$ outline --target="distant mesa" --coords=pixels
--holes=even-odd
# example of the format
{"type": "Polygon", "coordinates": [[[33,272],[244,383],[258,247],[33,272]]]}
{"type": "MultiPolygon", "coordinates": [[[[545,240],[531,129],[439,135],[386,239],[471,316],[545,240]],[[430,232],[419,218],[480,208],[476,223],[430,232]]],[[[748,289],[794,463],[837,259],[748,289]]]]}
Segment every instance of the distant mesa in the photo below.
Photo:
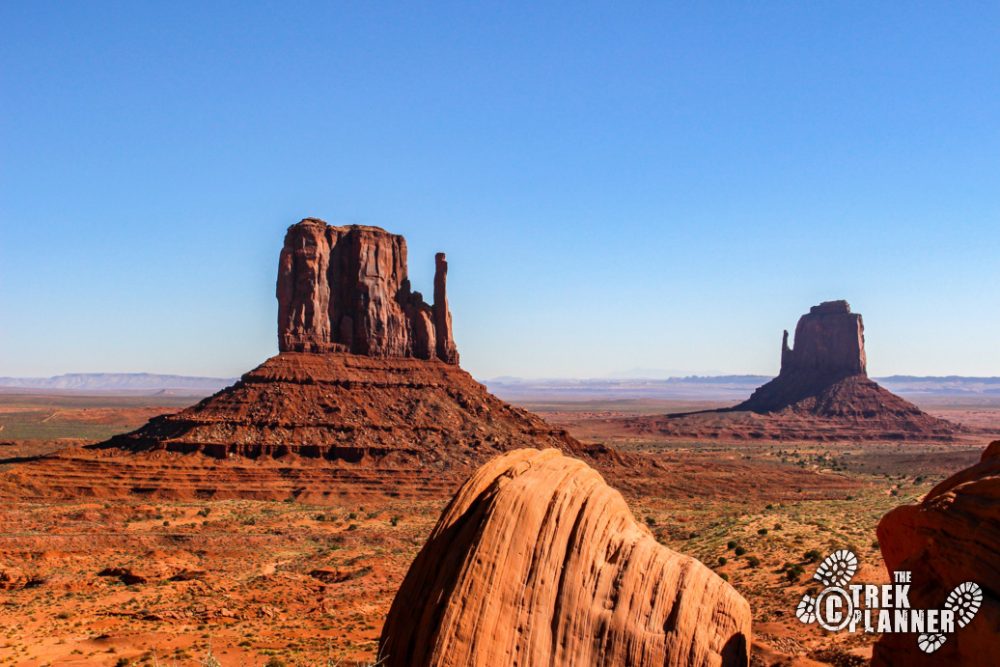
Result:
{"type": "MultiPolygon", "coordinates": [[[[783,332],[780,373],[776,378],[756,390],[747,401],[735,406],[733,410],[749,410],[757,412],[773,412],[795,406],[818,395],[845,378],[867,378],[867,359],[865,350],[864,327],[861,314],[852,313],[847,300],[822,302],[800,318],[795,331],[794,348],[788,347],[788,330],[783,332]]],[[[811,404],[803,407],[814,413],[831,414],[831,404],[811,404]]]]}
{"type": "Polygon", "coordinates": [[[376,227],[354,225],[342,227],[331,226],[320,220],[307,218],[288,229],[280,256],[277,284],[279,351],[284,352],[347,352],[374,357],[410,357],[439,360],[458,365],[459,356],[454,342],[446,291],[447,263],[443,252],[436,255],[433,305],[427,305],[420,292],[412,291],[407,275],[407,246],[403,237],[376,227]]]}
{"type": "Polygon", "coordinates": [[[633,430],[657,431],[663,434],[690,437],[778,440],[798,439],[803,440],[851,439],[858,440],[951,440],[961,427],[927,414],[915,405],[885,389],[868,377],[863,319],[860,314],[853,313],[847,300],[823,302],[801,317],[796,327],[793,347],[788,346],[788,331],[783,333],[780,375],[755,390],[747,400],[727,409],[628,420],[633,430]]]}
{"type": "Polygon", "coordinates": [[[741,666],[749,664],[752,614],[747,600],[704,564],[660,545],[647,528],[636,521],[622,496],[605,483],[598,471],[553,449],[512,451],[485,464],[458,490],[411,566],[393,602],[382,631],[380,653],[388,667],[462,667],[468,665],[526,665],[741,666]]]}
{"type": "Polygon", "coordinates": [[[970,581],[979,587],[981,596],[980,609],[966,625],[959,615],[955,633],[943,637],[944,643],[931,654],[919,649],[917,635],[884,633],[875,645],[872,662],[873,666],[911,665],[915,666],[995,664],[1000,651],[1000,486],[1000,441],[995,441],[985,449],[979,463],[957,473],[939,484],[919,503],[897,507],[882,518],[877,529],[878,541],[889,572],[900,570],[913,572],[909,600],[913,607],[919,609],[953,608],[977,597],[973,588],[962,585],[970,581]]]}
{"type": "Polygon", "coordinates": [[[949,423],[926,414],[915,405],[881,387],[867,376],[867,359],[862,315],[852,313],[847,300],[822,302],[800,318],[795,331],[794,348],[788,348],[788,331],[783,334],[780,372],[777,377],[756,390],[748,400],[735,406],[731,410],[764,413],[787,411],[829,418],[868,419],[896,421],[903,430],[924,432],[949,431],[949,423]]]}

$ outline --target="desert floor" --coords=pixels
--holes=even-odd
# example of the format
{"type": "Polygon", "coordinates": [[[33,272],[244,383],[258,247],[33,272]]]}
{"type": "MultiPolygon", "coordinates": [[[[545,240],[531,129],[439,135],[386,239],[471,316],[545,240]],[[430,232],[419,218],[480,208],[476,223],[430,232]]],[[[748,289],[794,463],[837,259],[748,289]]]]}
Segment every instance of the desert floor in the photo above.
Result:
{"type": "MultiPolygon", "coordinates": [[[[382,619],[397,587],[446,501],[340,499],[318,507],[293,501],[155,501],[129,500],[22,501],[0,505],[0,665],[201,665],[212,655],[223,665],[346,665],[373,660],[382,619]],[[4,590],[5,578],[28,585],[4,590]]],[[[796,621],[793,608],[812,586],[813,558],[847,546],[863,561],[855,582],[887,582],[874,533],[879,517],[898,504],[915,502],[940,480],[977,460],[990,436],[974,436],[956,444],[663,441],[610,432],[606,417],[697,409],[714,405],[659,401],[540,402],[524,405],[587,442],[604,442],[626,450],[652,452],[672,471],[671,483],[658,492],[626,496],[635,513],[665,545],[698,558],[725,577],[749,600],[754,612],[754,664],[864,664],[874,636],[827,633],[796,621]]],[[[30,396],[0,393],[0,470],[19,465],[24,457],[135,428],[154,414],[175,410],[194,401],[180,397],[30,396]]],[[[1000,400],[923,402],[929,412],[983,430],[1000,430],[1000,400]]]]}

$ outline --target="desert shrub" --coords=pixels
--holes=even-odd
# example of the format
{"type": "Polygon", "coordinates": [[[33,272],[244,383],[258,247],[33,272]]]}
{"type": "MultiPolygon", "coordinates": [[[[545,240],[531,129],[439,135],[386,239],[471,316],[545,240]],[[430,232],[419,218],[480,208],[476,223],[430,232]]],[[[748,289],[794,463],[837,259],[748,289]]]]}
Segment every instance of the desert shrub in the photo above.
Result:
{"type": "Polygon", "coordinates": [[[799,580],[805,571],[801,565],[795,564],[790,568],[786,570],[785,574],[787,579],[791,582],[795,582],[799,580]]]}
{"type": "Polygon", "coordinates": [[[722,566],[727,564],[728,560],[726,557],[722,556],[721,555],[718,559],[718,563],[721,567],[722,566]]]}
{"type": "Polygon", "coordinates": [[[878,540],[874,540],[871,544],[872,549],[878,549],[880,548],[880,544],[878,540]]]}
{"type": "Polygon", "coordinates": [[[734,552],[737,556],[741,556],[745,554],[746,553],[746,549],[744,547],[740,546],[736,546],[734,550],[734,552]]]}
{"type": "Polygon", "coordinates": [[[811,549],[805,553],[803,557],[806,562],[813,563],[819,561],[822,555],[820,551],[816,549],[811,549]]]}
{"type": "Polygon", "coordinates": [[[394,527],[398,525],[402,518],[402,517],[396,515],[392,517],[391,517],[389,522],[394,527]]]}
{"type": "Polygon", "coordinates": [[[754,568],[758,567],[760,564],[760,559],[755,556],[749,556],[747,559],[747,563],[749,567],[754,568]]]}
{"type": "Polygon", "coordinates": [[[773,530],[782,530],[783,528],[782,524],[780,523],[775,523],[773,527],[773,530]]]}
{"type": "Polygon", "coordinates": [[[286,663],[281,659],[273,655],[264,665],[264,667],[286,667],[286,663]]]}
{"type": "Polygon", "coordinates": [[[652,526],[651,527],[656,525],[656,519],[652,516],[651,515],[645,517],[645,522],[648,526],[652,526]]]}
{"type": "Polygon", "coordinates": [[[729,581],[729,577],[728,574],[724,573],[720,573],[719,575],[723,580],[728,582],[729,581]]]}
{"type": "Polygon", "coordinates": [[[757,531],[759,535],[767,535],[768,533],[768,529],[766,528],[761,528],[757,531]]]}
{"type": "Polygon", "coordinates": [[[737,547],[737,542],[733,540],[731,540],[727,542],[727,548],[731,550],[737,547]]]}

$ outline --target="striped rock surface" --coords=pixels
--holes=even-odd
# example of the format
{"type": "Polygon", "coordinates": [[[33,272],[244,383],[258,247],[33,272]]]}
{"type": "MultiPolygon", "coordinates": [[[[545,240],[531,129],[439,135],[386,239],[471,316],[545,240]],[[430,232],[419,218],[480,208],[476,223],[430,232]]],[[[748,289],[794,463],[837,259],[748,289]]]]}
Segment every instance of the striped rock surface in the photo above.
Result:
{"type": "Polygon", "coordinates": [[[549,665],[747,665],[749,656],[751,616],[749,603],[701,562],[660,545],[646,527],[635,520],[622,496],[585,463],[554,450],[521,449],[499,456],[479,468],[453,498],[412,565],[392,605],[381,637],[380,650],[388,666],[549,665]]]}

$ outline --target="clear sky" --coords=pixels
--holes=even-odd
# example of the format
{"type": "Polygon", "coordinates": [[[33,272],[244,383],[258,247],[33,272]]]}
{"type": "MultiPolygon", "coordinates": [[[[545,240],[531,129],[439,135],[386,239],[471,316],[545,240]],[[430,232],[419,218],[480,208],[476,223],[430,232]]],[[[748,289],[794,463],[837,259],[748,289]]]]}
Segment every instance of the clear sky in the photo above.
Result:
{"type": "Polygon", "coordinates": [[[845,297],[866,319],[871,373],[1000,375],[1000,6],[995,2],[545,3],[4,2],[0,9],[0,376],[94,371],[138,371],[235,376],[276,352],[275,266],[285,228],[303,217],[378,225],[407,236],[414,287],[430,294],[434,251],[448,252],[450,297],[463,365],[477,376],[601,376],[640,368],[688,373],[777,372],[781,330],[818,301],[845,297]]]}

